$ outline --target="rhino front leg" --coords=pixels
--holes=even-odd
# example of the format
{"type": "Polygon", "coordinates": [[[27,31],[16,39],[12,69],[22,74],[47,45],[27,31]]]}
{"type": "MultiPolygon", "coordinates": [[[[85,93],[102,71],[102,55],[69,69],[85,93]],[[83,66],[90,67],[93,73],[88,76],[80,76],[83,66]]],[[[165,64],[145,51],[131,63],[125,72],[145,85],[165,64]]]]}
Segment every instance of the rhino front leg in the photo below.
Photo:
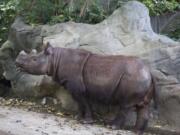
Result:
{"type": "Polygon", "coordinates": [[[85,98],[83,98],[82,101],[85,107],[84,121],[81,122],[85,124],[90,124],[94,122],[93,117],[92,109],[91,105],[87,99],[85,98]]]}
{"type": "Polygon", "coordinates": [[[92,112],[91,106],[87,99],[86,98],[83,94],[77,94],[73,96],[76,101],[77,101],[78,105],[79,112],[78,116],[79,120],[80,118],[84,118],[83,119],[81,122],[85,124],[89,123],[93,123],[92,112]]]}
{"type": "Polygon", "coordinates": [[[78,105],[78,113],[76,117],[77,120],[81,120],[83,117],[84,119],[85,113],[84,105],[76,100],[78,105]]]}

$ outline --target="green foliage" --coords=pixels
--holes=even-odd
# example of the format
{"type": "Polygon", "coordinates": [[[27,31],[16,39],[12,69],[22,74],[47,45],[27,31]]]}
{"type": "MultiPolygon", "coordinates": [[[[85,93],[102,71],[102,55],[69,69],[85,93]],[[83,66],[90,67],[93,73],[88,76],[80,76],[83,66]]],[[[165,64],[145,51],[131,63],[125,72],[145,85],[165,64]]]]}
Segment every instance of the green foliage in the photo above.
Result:
{"type": "Polygon", "coordinates": [[[180,9],[180,4],[179,0],[138,0],[140,1],[146,5],[149,9],[151,15],[159,15],[166,12],[173,11],[176,9],[180,9]]]}
{"type": "Polygon", "coordinates": [[[12,1],[6,0],[2,0],[4,1],[0,1],[0,45],[7,39],[8,33],[9,28],[11,23],[13,22],[15,15],[16,11],[16,7],[18,0],[10,0],[12,1]]]}
{"type": "Polygon", "coordinates": [[[168,36],[175,40],[179,40],[180,42],[180,28],[179,28],[174,31],[168,34],[168,36]]]}
{"type": "MultiPolygon", "coordinates": [[[[10,18],[14,18],[15,15],[20,15],[24,17],[26,22],[26,23],[33,24],[44,24],[48,23],[52,24],[57,23],[68,21],[83,22],[92,23],[96,23],[101,21],[106,17],[105,12],[102,7],[97,4],[97,0],[46,0],[11,0],[7,2],[9,0],[3,0],[3,2],[1,2],[1,8],[0,10],[4,10],[4,6],[7,9],[3,12],[7,15],[11,15],[10,14],[9,10],[13,10],[12,17],[10,18]],[[11,5],[10,9],[9,8],[11,5]]],[[[10,19],[6,17],[7,21],[8,20],[10,19]]]]}
{"type": "Polygon", "coordinates": [[[87,8],[85,13],[84,16],[81,17],[79,21],[82,22],[80,21],[88,23],[90,22],[91,23],[96,23],[101,22],[104,18],[105,20],[106,15],[107,17],[107,12],[105,12],[105,11],[101,6],[97,6],[99,5],[95,2],[94,2],[88,7],[90,8],[87,8]]]}
{"type": "Polygon", "coordinates": [[[17,11],[22,17],[23,15],[27,23],[40,23],[44,24],[48,22],[53,14],[54,14],[55,6],[50,0],[18,0],[21,2],[19,2],[17,11]]]}
{"type": "MultiPolygon", "coordinates": [[[[0,3],[0,44],[4,42],[7,38],[7,34],[10,26],[14,20],[15,16],[20,15],[24,17],[27,24],[52,24],[64,22],[69,21],[92,23],[92,24],[97,23],[101,21],[109,15],[117,8],[121,6],[124,2],[131,1],[129,0],[104,0],[105,2],[109,2],[109,4],[105,3],[103,3],[103,0],[1,0],[0,3]],[[107,9],[102,5],[104,4],[108,5],[107,9]]],[[[180,4],[179,0],[138,0],[144,3],[149,9],[151,15],[157,15],[161,14],[165,12],[174,11],[172,10],[180,9],[180,4]]]]}

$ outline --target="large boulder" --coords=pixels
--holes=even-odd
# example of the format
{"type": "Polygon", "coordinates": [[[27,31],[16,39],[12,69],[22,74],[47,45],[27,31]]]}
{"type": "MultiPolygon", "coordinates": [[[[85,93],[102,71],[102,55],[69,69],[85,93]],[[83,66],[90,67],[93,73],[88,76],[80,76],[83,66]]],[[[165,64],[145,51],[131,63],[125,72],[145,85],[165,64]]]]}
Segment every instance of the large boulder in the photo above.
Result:
{"type": "Polygon", "coordinates": [[[48,76],[35,76],[17,72],[14,65],[14,61],[19,51],[24,49],[28,52],[33,48],[40,50],[42,43],[50,42],[54,46],[85,49],[97,54],[110,55],[108,54],[116,55],[121,54],[138,56],[144,60],[152,70],[152,72],[156,79],[156,82],[160,97],[160,117],[175,126],[179,127],[180,123],[180,77],[179,73],[180,67],[179,60],[180,62],[180,43],[176,42],[165,36],[154,33],[151,27],[149,13],[147,7],[139,2],[135,1],[130,1],[117,10],[109,17],[99,24],[94,25],[70,22],[53,25],[45,25],[34,27],[24,24],[21,18],[16,19],[11,28],[8,40],[0,49],[0,58],[4,66],[4,76],[12,83],[14,94],[25,96],[57,96],[61,101],[63,107],[67,109],[71,108],[76,109],[74,102],[66,90],[60,89],[48,76]]]}

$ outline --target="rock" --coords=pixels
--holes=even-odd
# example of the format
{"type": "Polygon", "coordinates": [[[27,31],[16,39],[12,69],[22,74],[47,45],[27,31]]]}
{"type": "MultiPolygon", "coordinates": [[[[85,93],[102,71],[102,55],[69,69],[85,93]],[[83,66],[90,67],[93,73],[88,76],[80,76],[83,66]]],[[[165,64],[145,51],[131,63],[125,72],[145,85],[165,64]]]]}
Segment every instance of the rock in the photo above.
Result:
{"type": "Polygon", "coordinates": [[[42,105],[45,105],[47,101],[46,102],[46,97],[44,97],[41,102],[42,105]]]}
{"type": "Polygon", "coordinates": [[[57,98],[56,100],[54,97],[53,102],[53,104],[56,105],[58,104],[57,98]]]}
{"type": "Polygon", "coordinates": [[[36,96],[40,97],[47,96],[55,96],[61,101],[62,107],[68,110],[76,110],[77,108],[76,104],[69,93],[65,90],[61,88],[56,84],[47,76],[35,76],[17,72],[14,64],[14,60],[20,50],[30,51],[30,49],[36,48],[37,50],[41,49],[43,43],[49,42],[54,46],[85,49],[96,53],[106,55],[110,54],[115,55],[121,54],[126,55],[132,55],[141,57],[150,67],[154,76],[155,76],[158,90],[160,94],[160,116],[163,120],[167,120],[172,125],[179,127],[180,123],[180,102],[179,104],[180,96],[180,77],[179,73],[180,65],[180,43],[176,42],[165,36],[154,33],[151,27],[149,13],[147,7],[139,2],[135,1],[130,1],[117,10],[109,17],[100,23],[94,25],[70,22],[53,25],[45,25],[33,27],[24,24],[21,18],[17,18],[11,27],[9,37],[0,49],[0,58],[3,63],[4,69],[4,76],[9,80],[11,80],[14,93],[20,96],[27,96],[32,97],[36,96]]]}
{"type": "Polygon", "coordinates": [[[159,48],[161,49],[151,50],[146,56],[148,57],[151,67],[152,69],[153,67],[153,73],[156,78],[157,82],[158,89],[160,97],[160,113],[159,111],[160,117],[161,119],[166,120],[171,124],[175,125],[178,127],[179,124],[180,126],[180,116],[179,111],[180,109],[179,104],[180,94],[179,87],[180,89],[179,78],[179,60],[180,46],[172,46],[174,47],[159,48]],[[157,57],[157,55],[161,54],[161,57],[157,57]]]}

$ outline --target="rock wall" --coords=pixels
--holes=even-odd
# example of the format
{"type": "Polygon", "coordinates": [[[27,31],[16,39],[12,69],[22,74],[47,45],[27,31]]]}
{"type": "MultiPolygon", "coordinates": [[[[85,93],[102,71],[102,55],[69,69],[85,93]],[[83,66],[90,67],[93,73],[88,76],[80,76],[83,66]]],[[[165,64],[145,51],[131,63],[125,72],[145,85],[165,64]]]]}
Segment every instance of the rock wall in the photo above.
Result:
{"type": "Polygon", "coordinates": [[[22,73],[16,71],[16,67],[14,65],[14,61],[20,50],[30,51],[33,47],[40,51],[42,43],[49,42],[54,46],[73,48],[79,48],[91,51],[91,52],[106,55],[118,55],[118,54],[139,56],[141,58],[149,65],[156,79],[157,86],[160,96],[160,118],[166,120],[171,124],[179,128],[180,122],[180,74],[180,43],[176,42],[165,36],[154,33],[151,27],[149,12],[146,6],[136,1],[130,1],[120,8],[116,10],[113,14],[101,23],[94,25],[70,22],[53,25],[45,25],[33,27],[25,24],[24,23],[21,18],[17,18],[11,27],[8,40],[3,45],[0,49],[0,58],[4,66],[3,74],[12,84],[14,93],[20,96],[57,96],[61,101],[63,107],[67,109],[71,108],[76,109],[76,105],[67,91],[60,88],[47,76],[35,76],[22,73]]]}
{"type": "Polygon", "coordinates": [[[171,13],[166,13],[159,16],[152,16],[151,18],[151,22],[153,30],[157,33],[161,33],[168,34],[173,32],[177,29],[180,29],[180,11],[176,11],[171,13]]]}

